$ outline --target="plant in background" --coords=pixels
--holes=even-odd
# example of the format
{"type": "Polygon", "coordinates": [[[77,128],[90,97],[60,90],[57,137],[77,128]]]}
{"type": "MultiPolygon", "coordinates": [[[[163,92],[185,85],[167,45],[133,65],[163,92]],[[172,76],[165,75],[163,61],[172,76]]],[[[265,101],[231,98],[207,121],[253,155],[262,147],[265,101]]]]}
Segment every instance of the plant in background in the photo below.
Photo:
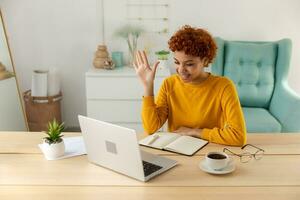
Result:
{"type": "Polygon", "coordinates": [[[155,53],[158,57],[158,60],[168,60],[168,55],[171,53],[168,51],[163,50],[159,51],[155,52],[155,53]]]}
{"type": "Polygon", "coordinates": [[[48,136],[44,138],[46,143],[50,144],[49,145],[62,142],[62,136],[63,138],[62,131],[63,131],[65,127],[64,128],[64,123],[59,124],[55,118],[52,122],[48,122],[48,128],[47,132],[45,132],[48,136]]]}
{"type": "Polygon", "coordinates": [[[126,25],[116,30],[115,35],[115,36],[120,37],[125,39],[127,43],[129,51],[129,57],[130,55],[129,62],[130,60],[130,65],[133,66],[133,63],[135,54],[137,47],[137,42],[139,37],[144,31],[144,29],[138,26],[126,25]]]}
{"type": "Polygon", "coordinates": [[[154,53],[157,55],[157,56],[160,63],[159,62],[158,68],[161,69],[168,69],[168,56],[170,53],[169,51],[161,50],[154,53]]]}

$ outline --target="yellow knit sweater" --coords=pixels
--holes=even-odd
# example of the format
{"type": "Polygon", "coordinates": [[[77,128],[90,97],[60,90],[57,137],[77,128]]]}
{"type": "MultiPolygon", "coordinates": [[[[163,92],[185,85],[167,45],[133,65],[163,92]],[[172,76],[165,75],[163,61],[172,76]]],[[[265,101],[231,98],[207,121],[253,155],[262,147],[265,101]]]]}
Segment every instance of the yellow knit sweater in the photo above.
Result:
{"type": "Polygon", "coordinates": [[[155,102],[153,96],[147,96],[143,97],[142,114],[143,123],[145,131],[149,134],[156,132],[168,119],[168,131],[173,132],[182,126],[190,128],[195,128],[202,129],[201,139],[202,138],[209,141],[215,143],[238,146],[243,146],[246,142],[246,127],[242,111],[236,90],[232,81],[224,77],[216,76],[210,74],[208,78],[203,82],[196,85],[182,82],[179,76],[176,74],[165,79],[160,89],[155,102]]]}

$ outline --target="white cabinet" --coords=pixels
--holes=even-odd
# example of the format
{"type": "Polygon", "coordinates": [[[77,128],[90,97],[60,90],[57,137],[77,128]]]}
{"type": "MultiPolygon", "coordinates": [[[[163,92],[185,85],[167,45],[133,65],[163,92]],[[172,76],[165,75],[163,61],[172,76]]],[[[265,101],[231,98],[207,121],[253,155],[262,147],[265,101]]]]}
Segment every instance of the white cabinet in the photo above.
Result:
{"type": "MultiPolygon", "coordinates": [[[[113,70],[106,70],[93,68],[86,72],[86,87],[87,109],[87,116],[93,118],[116,124],[134,129],[139,133],[143,132],[141,117],[141,100],[144,92],[142,85],[133,68],[127,67],[120,68],[117,68],[113,70]]],[[[154,92],[157,93],[164,79],[169,75],[169,71],[157,69],[154,92]]]]}

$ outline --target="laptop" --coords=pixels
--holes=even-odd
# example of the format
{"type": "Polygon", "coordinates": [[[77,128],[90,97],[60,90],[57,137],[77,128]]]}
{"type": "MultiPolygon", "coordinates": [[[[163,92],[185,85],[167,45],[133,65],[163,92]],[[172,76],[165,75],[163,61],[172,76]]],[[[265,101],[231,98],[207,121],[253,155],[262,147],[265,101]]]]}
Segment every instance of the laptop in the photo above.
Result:
{"type": "Polygon", "coordinates": [[[112,170],[141,181],[145,182],[177,165],[177,161],[156,155],[143,151],[141,151],[138,143],[138,139],[135,130],[127,128],[79,115],[78,117],[87,153],[88,160],[92,163],[112,170]]]}

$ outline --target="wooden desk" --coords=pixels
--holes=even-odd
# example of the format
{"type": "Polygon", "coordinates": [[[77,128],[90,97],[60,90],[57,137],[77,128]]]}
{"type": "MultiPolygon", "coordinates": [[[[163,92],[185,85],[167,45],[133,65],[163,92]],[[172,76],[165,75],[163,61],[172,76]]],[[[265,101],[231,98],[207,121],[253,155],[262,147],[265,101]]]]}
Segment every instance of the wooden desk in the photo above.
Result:
{"type": "MultiPolygon", "coordinates": [[[[198,199],[273,199],[300,199],[300,134],[248,134],[248,142],[265,149],[265,155],[262,160],[258,161],[253,160],[245,164],[241,164],[236,157],[236,169],[233,173],[225,175],[210,175],[200,170],[198,165],[208,151],[221,151],[224,146],[211,143],[192,157],[182,156],[168,152],[145,148],[147,151],[169,157],[178,161],[178,166],[146,183],[140,182],[95,165],[88,162],[86,156],[82,156],[56,161],[46,161],[37,146],[44,134],[38,133],[0,132],[0,200],[13,199],[120,199],[198,199]]],[[[64,133],[65,137],[79,135],[78,133],[64,133]]],[[[229,147],[238,152],[239,148],[229,147]]]]}

